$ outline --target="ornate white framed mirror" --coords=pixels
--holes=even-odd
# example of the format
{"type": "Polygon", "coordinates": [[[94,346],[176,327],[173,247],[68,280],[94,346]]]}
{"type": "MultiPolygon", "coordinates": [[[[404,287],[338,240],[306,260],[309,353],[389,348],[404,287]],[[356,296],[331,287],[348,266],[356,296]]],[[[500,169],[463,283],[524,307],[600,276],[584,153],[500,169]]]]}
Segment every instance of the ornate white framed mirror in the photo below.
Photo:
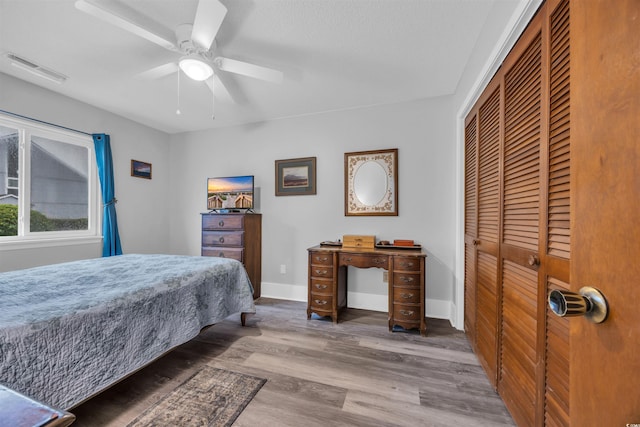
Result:
{"type": "Polygon", "coordinates": [[[345,167],[345,216],[351,216],[367,215],[372,216],[383,215],[398,216],[398,149],[379,150],[345,153],[344,163],[345,167]]]}

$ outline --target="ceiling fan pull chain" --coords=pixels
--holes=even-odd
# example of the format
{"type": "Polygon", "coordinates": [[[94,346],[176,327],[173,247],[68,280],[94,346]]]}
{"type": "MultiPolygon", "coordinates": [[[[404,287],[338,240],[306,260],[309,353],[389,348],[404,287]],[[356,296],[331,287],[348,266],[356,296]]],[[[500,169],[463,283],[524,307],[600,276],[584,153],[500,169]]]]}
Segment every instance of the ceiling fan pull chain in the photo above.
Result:
{"type": "Polygon", "coordinates": [[[177,76],[177,104],[176,115],[181,115],[180,104],[180,69],[178,69],[177,76]]]}

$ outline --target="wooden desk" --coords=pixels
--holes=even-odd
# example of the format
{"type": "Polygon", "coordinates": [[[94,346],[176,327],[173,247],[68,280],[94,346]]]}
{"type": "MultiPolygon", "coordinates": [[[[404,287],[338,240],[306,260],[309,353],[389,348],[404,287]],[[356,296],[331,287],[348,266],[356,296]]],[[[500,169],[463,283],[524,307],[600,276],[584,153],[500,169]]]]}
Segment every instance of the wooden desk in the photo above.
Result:
{"type": "Polygon", "coordinates": [[[426,333],[425,308],[425,262],[426,254],[420,249],[398,249],[392,248],[376,249],[347,248],[330,246],[315,246],[308,249],[308,301],[307,316],[310,320],[312,312],[322,316],[331,316],[334,323],[338,322],[339,312],[347,307],[347,267],[370,268],[375,267],[387,270],[389,291],[388,320],[390,332],[396,325],[408,329],[418,329],[423,337],[426,333]]]}

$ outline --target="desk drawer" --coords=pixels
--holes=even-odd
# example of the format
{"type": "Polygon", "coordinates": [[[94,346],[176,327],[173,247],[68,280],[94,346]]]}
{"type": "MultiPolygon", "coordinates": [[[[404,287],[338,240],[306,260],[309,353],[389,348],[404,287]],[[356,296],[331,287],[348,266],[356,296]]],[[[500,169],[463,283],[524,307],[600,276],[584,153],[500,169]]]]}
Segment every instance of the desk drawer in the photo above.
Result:
{"type": "Polygon", "coordinates": [[[375,254],[371,255],[357,254],[341,253],[339,256],[339,265],[348,265],[361,268],[366,268],[377,267],[381,268],[388,269],[389,263],[389,259],[387,255],[381,255],[375,254]]]}
{"type": "Polygon", "coordinates": [[[333,267],[331,266],[319,265],[312,265],[310,268],[310,272],[312,277],[315,278],[333,278],[333,267]]]}
{"type": "Polygon", "coordinates": [[[311,278],[311,290],[312,294],[327,294],[331,295],[333,291],[333,281],[329,279],[323,279],[311,278]]]}
{"type": "Polygon", "coordinates": [[[393,302],[400,304],[420,304],[420,288],[413,288],[393,287],[393,302]]]}
{"type": "Polygon", "coordinates": [[[333,266],[333,254],[331,253],[317,251],[319,252],[311,252],[310,257],[310,261],[312,265],[326,265],[333,266]]]}
{"type": "Polygon", "coordinates": [[[315,310],[331,312],[333,305],[333,295],[320,295],[312,293],[310,304],[312,310],[315,310]]]}
{"type": "Polygon", "coordinates": [[[415,257],[410,257],[396,256],[394,259],[394,270],[411,271],[420,271],[421,258],[415,257]]]}
{"type": "Polygon", "coordinates": [[[244,229],[244,215],[202,215],[202,229],[206,230],[239,229],[244,229]]]}
{"type": "Polygon", "coordinates": [[[203,231],[202,236],[202,246],[243,246],[244,240],[244,231],[203,231]]]}
{"type": "Polygon", "coordinates": [[[413,321],[420,322],[420,305],[410,305],[400,304],[394,303],[394,309],[393,316],[394,320],[402,322],[403,321],[413,321]]]}
{"type": "Polygon", "coordinates": [[[395,271],[393,275],[393,285],[396,286],[411,288],[419,288],[421,284],[420,273],[409,273],[399,272],[395,271]]]}
{"type": "Polygon", "coordinates": [[[234,259],[238,261],[243,262],[243,252],[244,252],[242,248],[236,248],[214,247],[202,247],[202,256],[217,257],[234,259]]]}

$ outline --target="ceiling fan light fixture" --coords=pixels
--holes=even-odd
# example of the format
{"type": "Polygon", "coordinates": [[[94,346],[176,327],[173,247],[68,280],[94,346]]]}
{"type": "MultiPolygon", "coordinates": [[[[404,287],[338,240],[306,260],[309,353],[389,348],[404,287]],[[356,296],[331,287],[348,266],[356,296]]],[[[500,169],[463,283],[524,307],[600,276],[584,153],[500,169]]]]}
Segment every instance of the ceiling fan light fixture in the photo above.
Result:
{"type": "Polygon", "coordinates": [[[180,59],[179,64],[180,69],[190,78],[197,81],[203,81],[209,78],[213,75],[213,71],[212,67],[196,55],[188,55],[180,59]]]}

